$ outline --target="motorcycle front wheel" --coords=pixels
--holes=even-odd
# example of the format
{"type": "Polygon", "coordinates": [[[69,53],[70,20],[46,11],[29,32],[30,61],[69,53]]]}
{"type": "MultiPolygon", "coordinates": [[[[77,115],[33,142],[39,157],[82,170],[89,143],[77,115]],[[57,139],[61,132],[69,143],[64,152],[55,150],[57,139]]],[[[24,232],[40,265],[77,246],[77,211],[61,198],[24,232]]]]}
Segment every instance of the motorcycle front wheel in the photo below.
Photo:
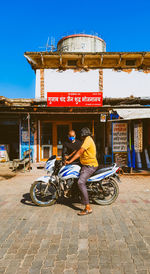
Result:
{"type": "Polygon", "coordinates": [[[47,184],[41,181],[35,181],[31,186],[30,191],[30,195],[33,202],[35,204],[42,207],[49,206],[53,205],[56,201],[58,197],[57,189],[55,185],[51,182],[50,182],[47,184]]]}
{"type": "Polygon", "coordinates": [[[99,182],[99,185],[97,193],[96,193],[94,198],[93,196],[93,201],[100,205],[109,205],[113,203],[117,198],[119,194],[119,188],[117,183],[115,179],[111,177],[112,178],[108,178],[99,182]]]}

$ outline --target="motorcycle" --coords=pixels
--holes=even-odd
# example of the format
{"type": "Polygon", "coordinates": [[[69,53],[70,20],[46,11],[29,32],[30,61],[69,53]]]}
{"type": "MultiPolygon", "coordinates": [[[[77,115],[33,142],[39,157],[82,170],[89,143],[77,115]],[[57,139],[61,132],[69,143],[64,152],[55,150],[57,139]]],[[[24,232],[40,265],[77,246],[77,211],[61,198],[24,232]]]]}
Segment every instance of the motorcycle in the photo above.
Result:
{"type": "MultiPolygon", "coordinates": [[[[61,160],[57,160],[55,155],[48,159],[45,166],[45,170],[48,172],[47,176],[43,176],[38,178],[31,186],[30,191],[30,195],[33,203],[39,206],[48,206],[53,205],[57,201],[59,197],[63,197],[63,196],[67,198],[76,199],[80,197],[80,193],[77,184],[78,179],[80,175],[80,171],[81,167],[77,164],[63,165],[63,162],[61,160]]],[[[90,202],[94,202],[100,205],[109,205],[113,203],[117,198],[119,194],[118,182],[121,182],[117,173],[119,169],[115,163],[111,166],[99,169],[99,167],[87,181],[87,188],[90,202]]]]}

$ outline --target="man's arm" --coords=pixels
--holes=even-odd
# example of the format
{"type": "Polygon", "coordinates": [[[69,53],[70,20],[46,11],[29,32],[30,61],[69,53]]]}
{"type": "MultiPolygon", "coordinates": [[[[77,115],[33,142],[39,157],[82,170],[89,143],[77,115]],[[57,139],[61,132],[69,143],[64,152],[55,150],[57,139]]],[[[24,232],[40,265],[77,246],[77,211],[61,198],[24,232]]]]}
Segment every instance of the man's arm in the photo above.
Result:
{"type": "Polygon", "coordinates": [[[67,161],[65,161],[65,164],[70,164],[81,156],[81,153],[82,155],[85,150],[84,148],[80,148],[72,158],[71,160],[67,161]]]}
{"type": "Polygon", "coordinates": [[[66,160],[72,157],[77,151],[76,149],[75,151],[74,151],[69,155],[65,155],[65,158],[66,160]]]}

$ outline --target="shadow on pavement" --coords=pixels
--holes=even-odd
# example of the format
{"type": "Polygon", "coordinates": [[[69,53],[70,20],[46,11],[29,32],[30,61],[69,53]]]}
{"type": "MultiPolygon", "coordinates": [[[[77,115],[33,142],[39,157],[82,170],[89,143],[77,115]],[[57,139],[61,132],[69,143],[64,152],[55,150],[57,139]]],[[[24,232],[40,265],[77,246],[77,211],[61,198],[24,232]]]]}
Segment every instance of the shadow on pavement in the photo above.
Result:
{"type": "MultiPolygon", "coordinates": [[[[74,210],[80,210],[82,209],[77,206],[72,203],[79,203],[79,201],[73,201],[70,199],[69,199],[62,197],[63,198],[59,198],[56,203],[57,204],[61,204],[68,207],[72,208],[74,210]]],[[[38,208],[38,205],[35,205],[32,201],[30,195],[30,193],[26,193],[22,195],[24,196],[23,197],[20,202],[23,204],[30,206],[37,206],[38,208]]],[[[55,205],[56,204],[52,205],[55,206],[55,205]]]]}
{"type": "Polygon", "coordinates": [[[23,197],[20,202],[26,205],[31,206],[38,206],[34,204],[31,199],[30,194],[31,193],[26,193],[22,195],[24,196],[23,197]]]}
{"type": "Polygon", "coordinates": [[[72,208],[74,210],[81,210],[81,208],[73,204],[75,203],[79,203],[79,201],[75,201],[72,199],[73,200],[63,197],[61,198],[59,198],[58,202],[57,200],[57,204],[61,204],[68,207],[72,208]]]}

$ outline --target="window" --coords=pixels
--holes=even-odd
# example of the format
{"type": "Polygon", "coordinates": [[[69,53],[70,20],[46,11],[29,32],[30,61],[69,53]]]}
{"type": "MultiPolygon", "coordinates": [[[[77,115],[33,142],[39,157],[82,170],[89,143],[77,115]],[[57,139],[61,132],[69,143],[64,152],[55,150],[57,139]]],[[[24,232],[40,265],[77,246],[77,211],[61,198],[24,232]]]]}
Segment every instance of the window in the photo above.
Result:
{"type": "Polygon", "coordinates": [[[41,125],[41,145],[42,159],[48,159],[51,155],[52,157],[52,124],[48,122],[42,122],[41,125]]]}
{"type": "Polygon", "coordinates": [[[76,66],[77,64],[77,60],[68,60],[68,66],[76,66]]]}
{"type": "Polygon", "coordinates": [[[136,64],[136,60],[126,60],[126,65],[129,66],[135,66],[136,64]]]}
{"type": "Polygon", "coordinates": [[[41,135],[41,144],[44,145],[48,145],[52,144],[52,124],[48,122],[42,122],[41,135]]]}

